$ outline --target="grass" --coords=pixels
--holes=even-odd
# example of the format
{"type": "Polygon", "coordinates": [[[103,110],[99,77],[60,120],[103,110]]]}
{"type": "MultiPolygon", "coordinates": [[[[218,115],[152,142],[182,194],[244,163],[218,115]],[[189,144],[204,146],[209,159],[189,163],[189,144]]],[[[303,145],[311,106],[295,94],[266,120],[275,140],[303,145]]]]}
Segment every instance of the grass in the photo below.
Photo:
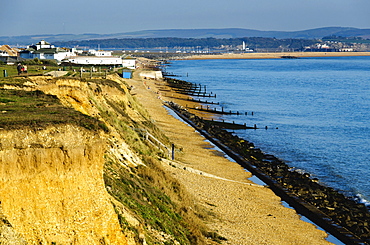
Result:
{"type": "MultiPolygon", "coordinates": [[[[204,244],[202,229],[200,223],[197,223],[197,218],[191,208],[191,201],[182,189],[182,187],[170,176],[168,176],[152,158],[146,157],[145,161],[148,166],[140,166],[136,168],[131,168],[131,172],[121,168],[115,163],[111,161],[104,166],[111,169],[105,169],[104,179],[109,192],[113,196],[120,202],[134,212],[146,229],[149,228],[168,234],[166,242],[173,245],[175,240],[184,245],[189,244],[204,244]]],[[[124,230],[134,230],[136,229],[130,226],[122,216],[119,220],[124,230]]],[[[151,231],[149,230],[146,235],[149,244],[157,244],[154,237],[150,235],[151,231]]],[[[136,230],[135,234],[139,234],[136,230]]]]}
{"type": "MultiPolygon", "coordinates": [[[[13,65],[0,65],[0,79],[4,79],[4,70],[8,71],[7,72],[8,77],[13,77],[35,75],[42,75],[46,73],[51,71],[62,70],[68,71],[68,76],[76,77],[80,78],[80,66],[63,66],[49,65],[45,65],[45,70],[43,69],[44,65],[42,64],[27,65],[27,73],[23,73],[19,75],[18,74],[17,68],[17,64],[13,65]]],[[[93,77],[104,77],[105,75],[105,70],[109,69],[109,67],[103,66],[104,67],[96,68],[97,72],[93,73],[93,77]]],[[[90,76],[90,70],[91,66],[86,66],[83,75],[84,78],[89,78],[90,76]]],[[[112,74],[113,72],[114,71],[109,71],[108,74],[112,74]]]]}
{"type": "MultiPolygon", "coordinates": [[[[44,74],[45,72],[54,71],[52,70],[57,70],[61,67],[55,66],[46,66],[46,70],[44,70],[42,69],[43,65],[27,65],[27,73],[22,73],[21,76],[33,75],[40,74],[44,74]]],[[[4,76],[4,72],[2,71],[6,70],[8,75],[8,77],[13,77],[18,76],[17,65],[0,65],[0,78],[3,78],[4,76]]]]}
{"type": "Polygon", "coordinates": [[[26,126],[31,127],[44,127],[50,125],[72,123],[91,130],[96,130],[104,127],[101,122],[95,119],[78,112],[71,108],[66,107],[62,105],[57,97],[52,95],[47,95],[40,91],[34,91],[12,90],[0,89],[0,127],[6,129],[13,129],[22,128],[26,126]]]}
{"type": "Polygon", "coordinates": [[[92,79],[86,81],[89,83],[93,83],[113,87],[120,91],[128,99],[127,104],[113,100],[109,97],[105,97],[106,103],[98,104],[97,100],[93,99],[92,100],[96,107],[100,112],[100,114],[108,124],[117,129],[122,138],[139,154],[144,155],[157,155],[162,153],[156,148],[142,140],[143,137],[142,132],[147,131],[153,135],[163,143],[169,146],[170,142],[166,136],[162,134],[159,130],[153,123],[149,117],[148,113],[138,104],[132,96],[128,93],[117,83],[113,81],[104,79],[92,79]],[[143,120],[136,121],[129,116],[127,112],[128,108],[135,110],[141,116],[143,120]]]}

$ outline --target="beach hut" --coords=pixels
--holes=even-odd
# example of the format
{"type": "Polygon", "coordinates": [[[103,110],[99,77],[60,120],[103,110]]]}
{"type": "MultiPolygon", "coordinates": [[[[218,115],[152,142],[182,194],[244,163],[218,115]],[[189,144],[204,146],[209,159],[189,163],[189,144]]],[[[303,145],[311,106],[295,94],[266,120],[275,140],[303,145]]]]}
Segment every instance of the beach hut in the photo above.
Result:
{"type": "Polygon", "coordinates": [[[131,79],[132,77],[132,71],[128,70],[123,70],[122,73],[122,78],[124,78],[131,79]]]}

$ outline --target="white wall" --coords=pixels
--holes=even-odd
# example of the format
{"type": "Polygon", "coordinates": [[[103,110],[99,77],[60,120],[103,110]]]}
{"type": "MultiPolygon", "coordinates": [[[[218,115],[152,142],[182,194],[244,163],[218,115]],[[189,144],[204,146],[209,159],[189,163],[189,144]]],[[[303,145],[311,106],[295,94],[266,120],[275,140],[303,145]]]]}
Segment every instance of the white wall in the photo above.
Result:
{"type": "Polygon", "coordinates": [[[145,78],[158,79],[162,79],[163,77],[162,72],[160,71],[144,71],[140,73],[140,77],[145,78]]]}
{"type": "Polygon", "coordinates": [[[89,53],[94,55],[97,56],[112,56],[112,51],[101,51],[103,50],[97,51],[93,49],[91,49],[90,48],[89,53]]]}
{"type": "Polygon", "coordinates": [[[129,68],[130,69],[135,69],[136,67],[136,60],[134,59],[122,59],[122,66],[125,67],[129,68]]]}
{"type": "Polygon", "coordinates": [[[81,56],[79,57],[71,57],[63,61],[68,62],[75,64],[86,65],[122,65],[122,59],[118,57],[93,57],[85,56],[81,56]]]}
{"type": "Polygon", "coordinates": [[[9,56],[9,54],[7,52],[0,50],[0,56],[9,56]]]}

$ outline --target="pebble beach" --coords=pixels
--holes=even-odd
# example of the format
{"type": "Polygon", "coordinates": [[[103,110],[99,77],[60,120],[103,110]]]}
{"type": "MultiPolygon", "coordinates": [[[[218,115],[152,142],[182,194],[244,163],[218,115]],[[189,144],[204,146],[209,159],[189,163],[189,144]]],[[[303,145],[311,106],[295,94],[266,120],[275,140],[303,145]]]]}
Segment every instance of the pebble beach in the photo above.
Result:
{"type": "Polygon", "coordinates": [[[203,207],[209,215],[206,221],[208,228],[227,239],[221,243],[237,245],[252,244],[332,244],[326,240],[327,234],[323,231],[316,228],[313,224],[302,221],[300,216],[292,209],[283,206],[280,197],[276,196],[268,187],[254,183],[249,180],[251,174],[243,169],[240,165],[227,159],[222,153],[218,151],[190,126],[175,117],[163,105],[163,101],[172,101],[181,105],[189,104],[178,95],[170,91],[162,92],[166,89],[162,80],[142,79],[137,72],[133,78],[126,81],[132,88],[131,92],[147,110],[157,125],[176,146],[175,161],[163,161],[164,168],[176,178],[187,190],[193,197],[195,203],[203,207]]]}

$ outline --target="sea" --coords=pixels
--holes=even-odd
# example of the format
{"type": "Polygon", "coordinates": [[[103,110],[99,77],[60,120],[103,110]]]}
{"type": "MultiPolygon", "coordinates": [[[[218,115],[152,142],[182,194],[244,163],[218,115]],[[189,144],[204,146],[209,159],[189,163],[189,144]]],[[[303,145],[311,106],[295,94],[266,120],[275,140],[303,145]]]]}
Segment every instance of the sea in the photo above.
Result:
{"type": "Polygon", "coordinates": [[[219,105],[210,105],[220,111],[222,106],[225,111],[239,112],[239,115],[227,115],[217,116],[218,119],[252,126],[256,125],[258,129],[234,130],[235,134],[253,143],[264,152],[276,156],[298,171],[309,173],[312,178],[317,178],[321,184],[332,187],[349,197],[365,204],[370,208],[370,67],[370,57],[325,57],[323,58],[274,59],[243,59],[227,60],[223,59],[205,60],[173,60],[164,68],[167,73],[176,75],[178,79],[206,86],[208,93],[216,94],[216,98],[205,98],[209,101],[219,102],[219,105]]]}

